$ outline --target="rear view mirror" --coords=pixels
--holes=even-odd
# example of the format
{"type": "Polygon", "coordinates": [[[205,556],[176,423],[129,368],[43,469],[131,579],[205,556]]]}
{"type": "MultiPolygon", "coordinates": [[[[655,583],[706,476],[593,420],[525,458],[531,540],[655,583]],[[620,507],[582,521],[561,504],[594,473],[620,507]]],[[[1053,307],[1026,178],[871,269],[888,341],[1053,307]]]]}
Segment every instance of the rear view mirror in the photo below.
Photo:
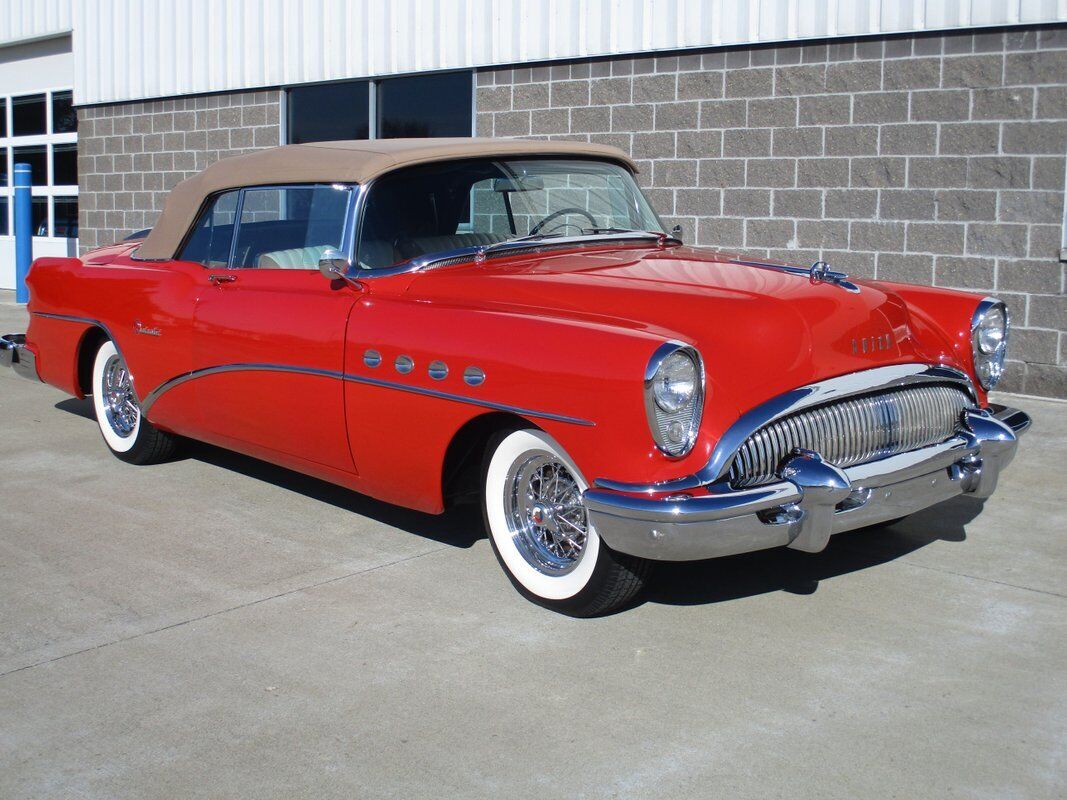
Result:
{"type": "Polygon", "coordinates": [[[344,279],[350,267],[350,263],[347,258],[336,248],[328,247],[321,254],[318,264],[318,268],[321,274],[329,280],[344,279]]]}
{"type": "Polygon", "coordinates": [[[509,192],[538,191],[544,189],[544,180],[542,176],[524,176],[520,178],[497,178],[493,180],[493,190],[497,192],[509,192]]]}

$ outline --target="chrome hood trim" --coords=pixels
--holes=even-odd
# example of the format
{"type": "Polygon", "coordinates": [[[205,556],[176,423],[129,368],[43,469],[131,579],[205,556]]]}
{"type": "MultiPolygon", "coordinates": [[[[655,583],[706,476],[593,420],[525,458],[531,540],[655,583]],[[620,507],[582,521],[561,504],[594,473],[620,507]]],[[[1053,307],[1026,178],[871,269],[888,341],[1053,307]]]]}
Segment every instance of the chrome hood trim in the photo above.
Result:
{"type": "Polygon", "coordinates": [[[802,409],[838,398],[922,383],[954,383],[964,389],[977,406],[977,396],[972,381],[964,372],[942,365],[907,364],[887,366],[851,373],[790,390],[759,405],[739,417],[725,432],[716,445],[707,463],[697,472],[691,475],[658,483],[631,483],[599,478],[594,481],[596,487],[631,493],[651,493],[683,491],[715,483],[726,478],[736,453],[749,436],[764,426],[782,417],[802,409]]]}

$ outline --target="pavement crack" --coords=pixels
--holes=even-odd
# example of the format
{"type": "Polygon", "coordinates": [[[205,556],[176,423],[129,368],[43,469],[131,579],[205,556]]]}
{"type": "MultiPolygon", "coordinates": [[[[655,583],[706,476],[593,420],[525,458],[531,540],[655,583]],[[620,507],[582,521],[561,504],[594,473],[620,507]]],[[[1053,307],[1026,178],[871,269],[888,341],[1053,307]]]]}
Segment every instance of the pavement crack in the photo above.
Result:
{"type": "Polygon", "coordinates": [[[207,613],[129,636],[116,639],[67,653],[0,673],[0,679],[20,672],[56,662],[79,655],[135,640],[236,611],[252,607],[263,603],[370,573],[450,549],[450,547],[443,546],[425,552],[358,570],[309,584],[297,587],[229,607],[207,613]]]}
{"type": "Polygon", "coordinates": [[[981,582],[985,582],[1035,593],[1056,597],[1063,599],[1067,599],[1067,595],[1052,591],[1034,588],[995,579],[960,572],[940,567],[918,563],[910,560],[903,561],[910,566],[938,572],[981,582]]]}

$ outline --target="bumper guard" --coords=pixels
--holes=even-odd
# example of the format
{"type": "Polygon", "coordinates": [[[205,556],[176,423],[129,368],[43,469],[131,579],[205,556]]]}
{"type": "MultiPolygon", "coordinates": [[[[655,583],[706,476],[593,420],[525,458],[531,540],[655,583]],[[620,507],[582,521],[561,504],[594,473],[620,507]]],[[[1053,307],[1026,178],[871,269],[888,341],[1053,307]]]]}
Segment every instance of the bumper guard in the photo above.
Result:
{"type": "Polygon", "coordinates": [[[1020,410],[993,405],[989,409],[966,411],[964,430],[943,443],[843,469],[824,461],[818,453],[797,449],[779,471],[780,482],[736,491],[724,484],[713,484],[685,494],[651,495],[598,488],[585,491],[584,503],[599,535],[615,550],[644,558],[669,561],[698,560],[782,546],[812,553],[824,549],[831,535],[899,518],[962,494],[985,499],[995,491],[999,474],[1014,458],[1018,437],[1032,424],[1029,416],[1020,410]]]}
{"type": "Polygon", "coordinates": [[[0,367],[10,367],[21,376],[34,381],[40,381],[36,363],[36,354],[27,346],[25,334],[16,333],[0,336],[0,367]]]}

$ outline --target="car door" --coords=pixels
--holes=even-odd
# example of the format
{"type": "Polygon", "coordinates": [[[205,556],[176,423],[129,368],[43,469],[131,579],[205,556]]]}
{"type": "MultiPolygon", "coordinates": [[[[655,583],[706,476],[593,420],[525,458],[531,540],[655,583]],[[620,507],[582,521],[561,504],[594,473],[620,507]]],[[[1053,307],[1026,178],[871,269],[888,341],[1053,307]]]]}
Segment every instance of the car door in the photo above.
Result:
{"type": "MultiPolygon", "coordinates": [[[[220,262],[220,246],[216,243],[214,257],[207,258],[194,314],[193,353],[199,421],[205,439],[269,459],[278,454],[354,473],[345,424],[343,373],[345,330],[357,296],[344,282],[326,280],[316,268],[320,254],[328,247],[346,250],[354,193],[352,187],[317,185],[248,188],[234,198],[218,197],[232,207],[231,236],[225,262],[220,262]]],[[[223,228],[220,239],[225,240],[225,211],[219,218],[223,228]]]]}

